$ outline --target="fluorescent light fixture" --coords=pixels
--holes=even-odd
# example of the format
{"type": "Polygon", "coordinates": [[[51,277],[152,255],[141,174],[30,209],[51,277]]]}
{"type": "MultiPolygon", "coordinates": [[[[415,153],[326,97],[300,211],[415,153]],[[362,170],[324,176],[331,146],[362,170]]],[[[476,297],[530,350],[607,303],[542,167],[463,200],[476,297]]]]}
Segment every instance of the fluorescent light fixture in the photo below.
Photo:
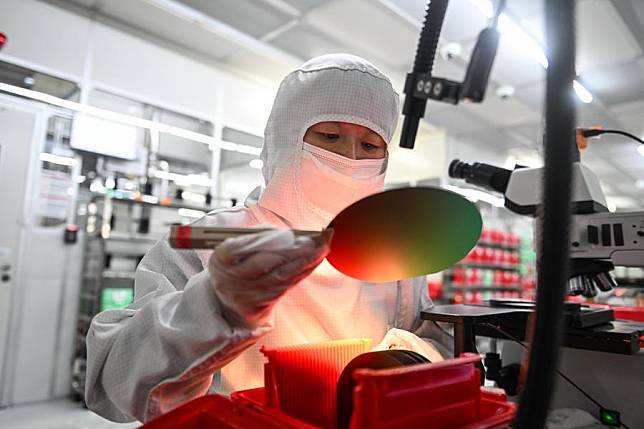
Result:
{"type": "Polygon", "coordinates": [[[639,145],[637,149],[640,154],[640,155],[644,156],[644,145],[639,145]]]}
{"type": "Polygon", "coordinates": [[[205,204],[206,200],[206,196],[201,194],[196,193],[187,191],[183,191],[181,194],[183,200],[190,201],[194,202],[198,204],[205,204]]]}
{"type": "Polygon", "coordinates": [[[630,209],[637,208],[638,204],[633,198],[625,196],[607,196],[606,198],[608,207],[611,212],[617,209],[630,209]]]}
{"type": "Polygon", "coordinates": [[[69,157],[61,156],[43,152],[40,155],[40,160],[60,165],[73,166],[77,163],[76,159],[69,157]]]}
{"type": "Polygon", "coordinates": [[[234,151],[258,156],[262,149],[253,146],[218,140],[214,137],[177,127],[103,109],[71,101],[40,92],[0,82],[0,90],[9,93],[67,109],[76,112],[84,113],[95,117],[151,130],[172,135],[201,143],[206,144],[213,148],[219,148],[225,150],[234,151]]]}
{"type": "Polygon", "coordinates": [[[451,185],[445,185],[444,188],[459,194],[465,197],[473,202],[482,201],[497,207],[504,207],[504,198],[495,196],[487,192],[475,189],[467,188],[463,188],[451,185]]]}
{"type": "MultiPolygon", "coordinates": [[[[534,58],[542,67],[547,68],[548,64],[547,58],[540,44],[517,23],[502,12],[499,18],[498,23],[498,29],[500,33],[504,35],[510,40],[522,51],[534,58]]],[[[487,18],[492,18],[494,12],[494,8],[492,2],[488,0],[471,0],[471,2],[482,11],[487,18]]]]}
{"type": "Polygon", "coordinates": [[[108,177],[105,181],[105,187],[109,189],[114,189],[116,185],[116,182],[114,178],[112,177],[108,177]]]}
{"type": "Polygon", "coordinates": [[[192,174],[187,175],[162,171],[157,170],[154,174],[155,177],[158,178],[172,181],[176,183],[199,186],[210,187],[213,185],[213,181],[209,177],[200,175],[192,174]]]}
{"type": "MultiPolygon", "coordinates": [[[[499,18],[498,23],[499,32],[513,42],[517,48],[526,53],[541,65],[544,69],[548,69],[548,60],[543,49],[537,40],[506,14],[502,13],[499,18]]],[[[589,103],[593,101],[593,96],[581,83],[576,80],[572,82],[574,90],[578,98],[584,103],[589,103]]],[[[488,0],[469,0],[489,18],[493,17],[493,4],[488,0]]]]}
{"type": "Polygon", "coordinates": [[[257,169],[262,169],[263,167],[263,161],[260,159],[254,159],[249,162],[249,166],[252,168],[257,169]]]}
{"type": "Polygon", "coordinates": [[[101,179],[99,178],[95,178],[91,183],[89,188],[91,192],[98,193],[105,193],[105,188],[101,179]]]}
{"type": "Polygon", "coordinates": [[[74,118],[70,146],[74,149],[130,160],[137,159],[137,154],[139,135],[141,131],[139,127],[120,123],[95,117],[87,114],[77,113],[74,118]]]}
{"type": "Polygon", "coordinates": [[[506,159],[503,165],[504,170],[505,169],[512,170],[516,167],[517,163],[517,159],[515,156],[511,155],[509,155],[506,159]]]}
{"type": "Polygon", "coordinates": [[[154,172],[154,177],[166,180],[175,181],[181,180],[188,177],[181,175],[164,171],[158,171],[158,170],[154,172]]]}
{"type": "Polygon", "coordinates": [[[190,209],[184,208],[179,208],[177,212],[180,217],[196,218],[200,218],[204,216],[205,212],[197,210],[190,209]]]}
{"type": "Polygon", "coordinates": [[[591,93],[577,80],[573,80],[573,87],[576,94],[580,101],[587,104],[592,102],[593,101],[593,97],[591,93]]]}
{"type": "Polygon", "coordinates": [[[207,176],[193,174],[189,174],[187,179],[191,182],[190,183],[195,185],[207,187],[211,187],[213,184],[213,180],[212,180],[207,176]]]}
{"type": "MultiPolygon", "coordinates": [[[[241,153],[245,153],[251,155],[259,156],[261,152],[261,148],[245,145],[235,145],[237,146],[235,150],[241,153]]],[[[223,143],[227,143],[229,142],[225,142],[223,143]]]]}

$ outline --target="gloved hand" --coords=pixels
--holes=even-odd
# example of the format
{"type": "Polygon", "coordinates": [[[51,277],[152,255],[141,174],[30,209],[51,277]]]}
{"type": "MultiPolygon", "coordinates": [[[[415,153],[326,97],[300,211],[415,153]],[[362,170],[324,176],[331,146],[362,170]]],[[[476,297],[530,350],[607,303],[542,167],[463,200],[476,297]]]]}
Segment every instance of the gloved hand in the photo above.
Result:
{"type": "Polygon", "coordinates": [[[252,328],[264,324],[268,319],[275,303],[288,289],[307,277],[329,252],[328,244],[318,245],[309,237],[296,237],[291,230],[271,230],[237,237],[226,240],[213,251],[209,261],[209,271],[211,284],[224,306],[225,316],[252,328]]]}
{"type": "Polygon", "coordinates": [[[400,349],[413,351],[422,355],[432,363],[439,362],[444,360],[437,348],[431,343],[406,330],[395,328],[391,328],[386,334],[382,341],[371,349],[373,351],[377,351],[393,349],[400,349]]]}

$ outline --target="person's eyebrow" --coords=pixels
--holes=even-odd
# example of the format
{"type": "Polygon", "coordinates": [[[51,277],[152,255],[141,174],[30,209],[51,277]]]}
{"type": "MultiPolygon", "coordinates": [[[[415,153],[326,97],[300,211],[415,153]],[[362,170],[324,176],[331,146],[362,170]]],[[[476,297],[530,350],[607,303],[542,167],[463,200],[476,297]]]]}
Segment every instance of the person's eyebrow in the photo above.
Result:
{"type": "Polygon", "coordinates": [[[332,127],[335,129],[339,129],[340,127],[338,122],[328,121],[326,122],[318,123],[313,126],[313,128],[317,129],[327,127],[332,127]]]}
{"type": "Polygon", "coordinates": [[[371,130],[370,130],[368,134],[366,136],[367,138],[371,138],[372,137],[378,140],[382,140],[384,143],[384,139],[377,133],[371,130]]]}

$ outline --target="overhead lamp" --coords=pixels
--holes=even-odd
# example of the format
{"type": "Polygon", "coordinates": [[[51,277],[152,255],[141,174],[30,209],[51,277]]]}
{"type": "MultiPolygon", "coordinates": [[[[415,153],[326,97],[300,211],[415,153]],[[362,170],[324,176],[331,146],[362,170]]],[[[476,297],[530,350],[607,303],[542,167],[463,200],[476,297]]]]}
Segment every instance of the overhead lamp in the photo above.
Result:
{"type": "Polygon", "coordinates": [[[467,188],[463,188],[451,185],[446,185],[442,187],[444,188],[461,195],[473,202],[482,201],[497,207],[504,207],[505,203],[504,198],[496,196],[484,191],[476,189],[467,188]]]}
{"type": "Polygon", "coordinates": [[[43,152],[40,155],[40,160],[48,162],[55,164],[67,166],[73,166],[77,164],[76,159],[69,157],[61,156],[43,152]]]}
{"type": "MultiPolygon", "coordinates": [[[[544,69],[548,69],[548,60],[543,49],[537,40],[536,40],[517,23],[504,12],[499,17],[498,24],[498,28],[502,35],[506,36],[507,40],[511,40],[522,51],[526,53],[541,65],[544,69]]],[[[573,86],[576,96],[584,103],[590,103],[594,100],[592,95],[578,80],[573,80],[573,86]]],[[[469,0],[484,13],[486,17],[491,18],[494,12],[494,6],[490,0],[469,0]]]]}
{"type": "Polygon", "coordinates": [[[211,136],[195,132],[190,130],[144,119],[135,116],[119,113],[104,109],[71,101],[44,93],[0,82],[0,90],[12,94],[64,108],[76,112],[84,113],[88,115],[107,120],[151,130],[158,132],[169,134],[189,140],[209,145],[211,147],[258,156],[262,150],[258,147],[224,141],[211,136]]]}
{"type": "Polygon", "coordinates": [[[154,177],[161,179],[169,180],[178,183],[189,185],[194,185],[198,186],[211,187],[213,184],[213,180],[206,176],[195,174],[187,174],[189,175],[167,172],[158,170],[154,172],[154,177]]]}
{"type": "Polygon", "coordinates": [[[179,208],[177,212],[177,213],[180,217],[195,218],[199,218],[203,217],[206,213],[202,211],[191,209],[183,208],[179,208]]]}
{"type": "Polygon", "coordinates": [[[591,93],[577,80],[573,80],[573,87],[576,94],[580,101],[587,104],[592,102],[593,101],[593,97],[591,93]]]}
{"type": "Polygon", "coordinates": [[[252,168],[257,169],[262,169],[263,167],[263,161],[260,159],[254,159],[249,162],[249,166],[252,168]]]}
{"type": "Polygon", "coordinates": [[[640,154],[640,155],[644,156],[644,145],[640,145],[637,149],[640,154]]]}

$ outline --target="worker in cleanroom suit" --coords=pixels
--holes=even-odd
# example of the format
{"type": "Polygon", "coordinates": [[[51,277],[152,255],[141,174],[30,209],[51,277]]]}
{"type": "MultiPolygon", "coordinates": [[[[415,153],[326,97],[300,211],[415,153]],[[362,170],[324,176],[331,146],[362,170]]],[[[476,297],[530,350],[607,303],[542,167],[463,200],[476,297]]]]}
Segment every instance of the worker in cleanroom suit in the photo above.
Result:
{"type": "Polygon", "coordinates": [[[316,246],[310,238],[294,237],[290,229],[322,230],[341,209],[363,197],[382,190],[387,163],[387,145],[391,140],[399,112],[399,100],[388,78],[370,63],[353,55],[337,54],[314,58],[283,79],[266,126],[262,160],[266,186],[254,204],[214,211],[195,223],[201,225],[247,227],[270,224],[277,229],[227,240],[213,251],[175,250],[163,239],[145,255],[135,274],[135,301],[125,309],[105,311],[94,318],[87,337],[87,357],[86,402],[90,409],[113,421],[147,420],[208,392],[226,393],[263,385],[263,356],[259,351],[260,345],[298,344],[364,336],[379,343],[391,328],[400,328],[435,340],[434,360],[448,352],[440,345],[449,343],[443,332],[419,319],[421,309],[431,306],[424,277],[372,285],[344,276],[323,260],[328,246],[316,246]]]}

